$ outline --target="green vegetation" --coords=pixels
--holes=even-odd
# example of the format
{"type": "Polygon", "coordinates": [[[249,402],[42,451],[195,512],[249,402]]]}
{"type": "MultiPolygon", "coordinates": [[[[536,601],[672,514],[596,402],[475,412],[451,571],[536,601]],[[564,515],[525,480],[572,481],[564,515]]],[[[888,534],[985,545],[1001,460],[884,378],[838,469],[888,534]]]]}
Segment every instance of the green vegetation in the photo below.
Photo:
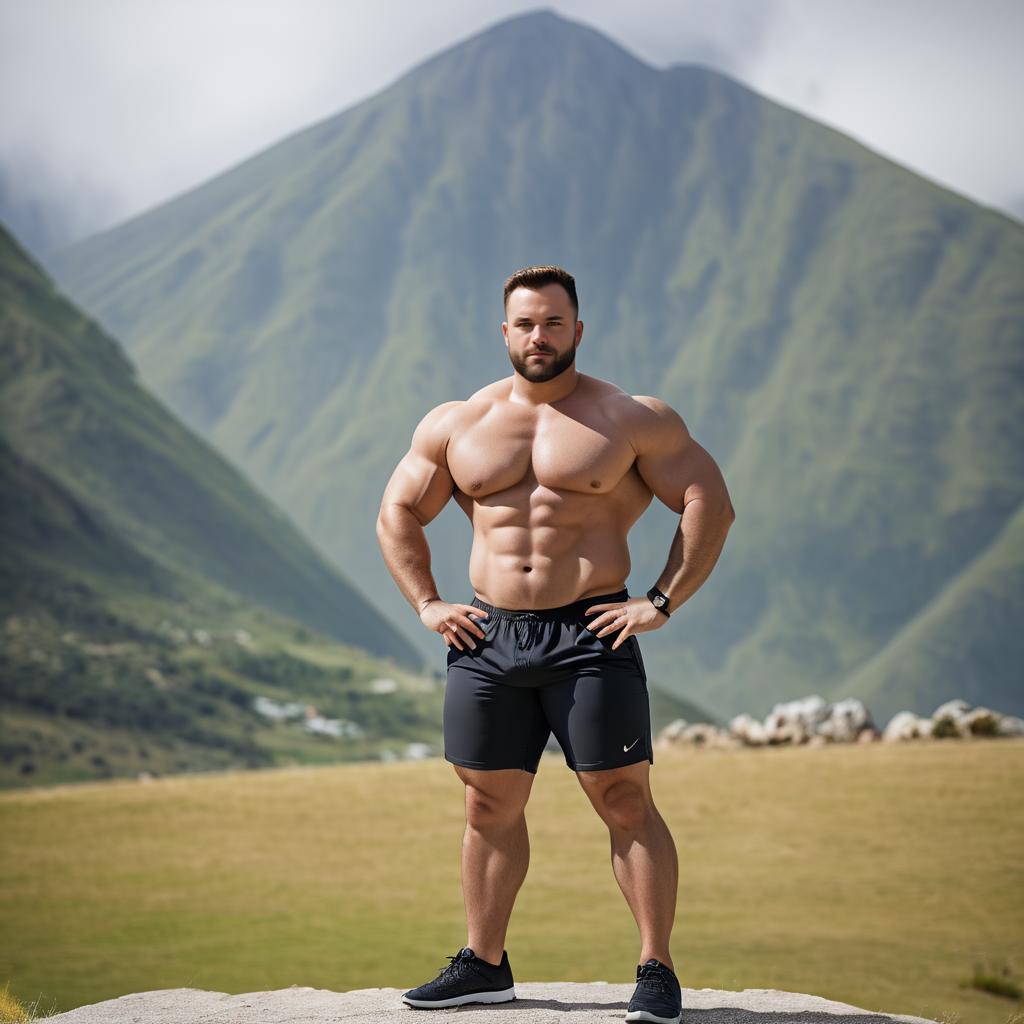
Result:
{"type": "MultiPolygon", "coordinates": [[[[725,717],[743,710],[762,718],[774,702],[807,693],[863,697],[881,723],[903,708],[927,715],[951,696],[1024,715],[1018,668],[1024,659],[1024,459],[1021,325],[1024,321],[1024,226],[898,166],[849,138],[698,64],[655,70],[585,26],[544,10],[502,22],[415,68],[374,97],[298,132],[180,197],[56,255],[50,262],[58,281],[122,340],[154,392],[262,486],[427,656],[430,650],[380,559],[374,534],[376,502],[425,411],[511,372],[499,332],[501,282],[525,263],[562,262],[577,276],[585,331],[578,368],[673,405],[723,469],[738,516],[713,578],[667,626],[643,641],[651,679],[725,717]]],[[[453,503],[430,527],[434,571],[443,596],[467,601],[468,523],[453,503]]],[[[631,533],[631,590],[643,594],[663,567],[678,518],[655,503],[631,533]]]]}
{"type": "Polygon", "coordinates": [[[422,659],[350,582],[328,566],[298,530],[233,467],[181,424],[141,386],[118,344],[62,297],[15,240],[0,226],[0,480],[6,500],[0,514],[0,583],[4,583],[4,605],[19,614],[39,607],[61,620],[73,601],[79,618],[90,604],[108,602],[111,594],[127,600],[210,599],[210,593],[274,610],[342,643],[354,644],[417,670],[422,659]]]}
{"type": "Polygon", "coordinates": [[[264,610],[255,610],[236,600],[230,613],[196,601],[187,606],[161,601],[130,610],[125,600],[115,613],[108,608],[100,626],[95,612],[104,605],[87,604],[88,617],[78,622],[69,613],[58,619],[42,610],[0,619],[3,636],[0,656],[0,788],[119,777],[300,764],[316,764],[399,756],[412,741],[439,747],[443,691],[438,678],[409,670],[306,630],[311,656],[294,639],[296,624],[264,610]],[[307,716],[353,723],[358,734],[334,737],[308,731],[307,716]],[[258,711],[256,698],[303,707],[290,719],[275,720],[258,711]],[[374,679],[391,679],[388,693],[373,692],[374,679]]]}
{"type": "Polygon", "coordinates": [[[1000,967],[994,967],[988,964],[975,964],[973,974],[970,979],[962,983],[962,987],[968,987],[1019,1002],[1024,998],[1024,991],[1018,983],[1013,980],[1013,971],[1005,964],[1000,967]]]}
{"type": "MultiPolygon", "coordinates": [[[[463,823],[462,789],[449,764],[432,761],[345,765],[82,785],[0,794],[0,920],[0,956],[16,998],[54,1000],[61,1009],[137,991],[184,986],[238,992],[302,985],[334,989],[412,985],[432,975],[465,938],[458,863],[463,823]]],[[[813,993],[872,1009],[975,1024],[1007,1024],[1007,1001],[962,984],[964,965],[985,960],[1005,965],[1018,977],[1024,962],[1020,923],[1024,916],[1024,740],[999,743],[844,746],[727,751],[659,750],[651,784],[680,851],[680,892],[673,952],[686,987],[764,987],[813,993]]],[[[545,754],[530,801],[531,866],[512,921],[508,945],[518,979],[628,982],[638,950],[636,930],[609,867],[607,833],[561,759],[545,754]]]]}

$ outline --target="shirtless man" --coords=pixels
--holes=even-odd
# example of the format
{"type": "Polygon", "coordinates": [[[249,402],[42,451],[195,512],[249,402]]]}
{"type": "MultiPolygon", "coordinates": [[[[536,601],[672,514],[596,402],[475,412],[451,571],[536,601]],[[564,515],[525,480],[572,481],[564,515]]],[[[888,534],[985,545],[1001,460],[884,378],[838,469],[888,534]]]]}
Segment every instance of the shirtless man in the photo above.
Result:
{"type": "Polygon", "coordinates": [[[516,998],[504,942],[513,905],[528,868],[529,842],[524,812],[541,754],[552,729],[589,800],[609,829],[613,872],[638,925],[641,940],[636,989],[625,1020],[675,1022],[681,1018],[681,993],[668,946],[676,905],[678,866],[674,841],[652,798],[648,775],[653,759],[646,675],[636,634],[660,628],[711,574],[735,515],[720,469],[669,406],[655,397],[629,395],[609,382],[577,372],[574,359],[583,331],[573,277],[559,267],[530,267],[511,275],[505,286],[504,340],[515,372],[461,401],[444,402],[424,416],[384,492],[376,532],[388,568],[425,627],[442,635],[449,650],[443,720],[445,756],[464,785],[466,821],[461,867],[469,938],[436,979],[403,995],[406,1004],[421,1009],[516,998]],[[474,527],[469,576],[475,595],[471,604],[444,601],[437,593],[424,529],[454,496],[474,527]],[[630,598],[625,585],[631,566],[626,536],[654,495],[681,516],[666,565],[650,594],[630,598]]]}

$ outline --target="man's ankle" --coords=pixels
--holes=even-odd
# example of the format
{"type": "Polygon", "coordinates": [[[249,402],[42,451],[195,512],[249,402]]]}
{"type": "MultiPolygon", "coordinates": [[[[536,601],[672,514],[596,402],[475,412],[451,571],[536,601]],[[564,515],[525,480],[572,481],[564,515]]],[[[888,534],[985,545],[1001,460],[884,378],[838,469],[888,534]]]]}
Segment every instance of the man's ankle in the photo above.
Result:
{"type": "Polygon", "coordinates": [[[638,966],[642,965],[650,959],[654,959],[670,969],[675,973],[675,967],[671,957],[667,954],[662,955],[654,953],[641,955],[638,966]]]}
{"type": "Polygon", "coordinates": [[[504,950],[499,950],[496,957],[493,955],[494,951],[485,947],[481,949],[469,944],[469,948],[473,949],[474,955],[479,959],[495,967],[499,967],[503,957],[504,950]]]}

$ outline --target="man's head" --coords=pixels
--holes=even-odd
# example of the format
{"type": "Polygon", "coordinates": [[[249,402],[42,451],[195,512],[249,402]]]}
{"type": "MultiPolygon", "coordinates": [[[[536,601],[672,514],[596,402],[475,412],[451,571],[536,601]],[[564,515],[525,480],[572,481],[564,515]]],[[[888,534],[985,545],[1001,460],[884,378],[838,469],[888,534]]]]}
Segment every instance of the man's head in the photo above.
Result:
{"type": "Polygon", "coordinates": [[[522,269],[511,275],[505,283],[504,294],[506,321],[501,324],[513,369],[530,382],[543,382],[558,376],[574,362],[576,349],[582,336],[583,324],[578,319],[578,302],[574,278],[562,268],[552,266],[536,266],[522,269]]]}

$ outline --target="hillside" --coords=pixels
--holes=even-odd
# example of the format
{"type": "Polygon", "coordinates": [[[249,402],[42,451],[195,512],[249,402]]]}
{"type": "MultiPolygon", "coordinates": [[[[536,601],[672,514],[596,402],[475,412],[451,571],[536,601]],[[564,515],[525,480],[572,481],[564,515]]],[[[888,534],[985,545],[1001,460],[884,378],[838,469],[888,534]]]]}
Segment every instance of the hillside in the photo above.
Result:
{"type": "MultiPolygon", "coordinates": [[[[499,332],[501,282],[524,263],[560,262],[577,275],[585,333],[576,364],[637,394],[656,394],[672,404],[723,469],[739,517],[712,579],[644,648],[652,680],[725,716],[743,710],[761,717],[776,701],[815,691],[832,700],[868,686],[879,719],[906,707],[923,714],[962,690],[963,663],[915,640],[919,623],[942,594],[954,604],[1005,582],[978,578],[979,559],[1001,538],[1024,501],[1024,227],[943,188],[705,66],[652,69],[598,33],[548,11],[504,21],[414,68],[382,92],[281,142],[179,198],[50,257],[49,267],[72,296],[124,341],[148,386],[270,494],[426,655],[429,644],[380,560],[373,529],[381,491],[423,413],[510,372],[499,332]]],[[[967,629],[976,699],[1022,714],[1017,632],[1024,592],[1011,586],[999,616],[948,606],[942,615],[967,629]]],[[[469,524],[453,503],[428,530],[442,595],[468,601],[469,524]]],[[[644,593],[665,563],[677,517],[656,506],[633,528],[631,593],[644,593]]]]}
{"type": "Polygon", "coordinates": [[[342,761],[402,755],[411,742],[439,748],[442,694],[435,678],[408,673],[391,662],[322,636],[301,623],[250,604],[195,572],[164,567],[124,541],[103,515],[0,441],[0,633],[0,789],[84,780],[342,761]],[[312,728],[332,721],[346,724],[339,737],[312,728]],[[266,715],[274,706],[297,709],[288,719],[266,715]],[[380,692],[380,679],[389,679],[390,689],[380,692]]]}
{"type": "Polygon", "coordinates": [[[441,694],[434,676],[423,673],[419,657],[338,574],[327,566],[284,516],[139,386],[118,345],[63,299],[10,235],[0,228],[0,625],[0,787],[123,776],[337,761],[401,754],[412,742],[439,745],[441,694]],[[298,721],[267,719],[259,699],[309,709],[298,721]],[[390,690],[377,693],[374,680],[390,679],[390,690]]]}
{"type": "Polygon", "coordinates": [[[164,568],[197,572],[252,602],[300,620],[332,637],[418,668],[422,660],[350,583],[329,567],[292,524],[216,451],[187,429],[137,382],[134,370],[115,341],[65,300],[6,230],[0,227],[0,434],[12,451],[35,464],[141,553],[164,568]]]}

